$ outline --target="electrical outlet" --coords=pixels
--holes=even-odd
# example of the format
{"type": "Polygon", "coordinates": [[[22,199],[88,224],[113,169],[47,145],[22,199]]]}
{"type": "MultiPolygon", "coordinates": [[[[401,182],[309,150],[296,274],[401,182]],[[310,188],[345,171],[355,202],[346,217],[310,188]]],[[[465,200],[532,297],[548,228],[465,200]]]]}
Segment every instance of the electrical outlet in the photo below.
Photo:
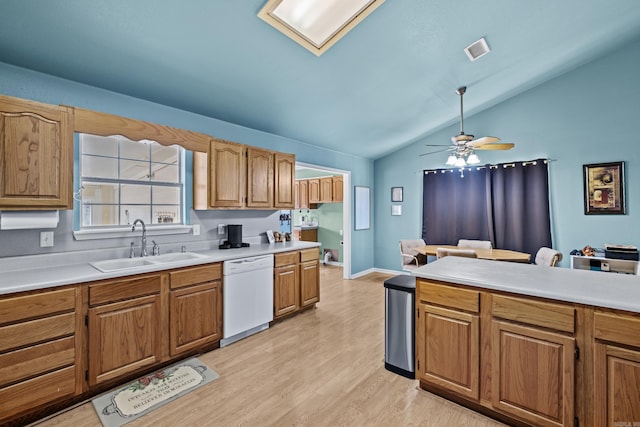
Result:
{"type": "Polygon", "coordinates": [[[51,230],[46,232],[41,232],[40,235],[40,247],[44,248],[45,247],[53,247],[54,245],[54,234],[51,230]]]}
{"type": "Polygon", "coordinates": [[[219,235],[225,234],[226,232],[226,225],[224,224],[220,224],[218,225],[218,229],[217,231],[219,235]]]}
{"type": "Polygon", "coordinates": [[[198,224],[194,224],[192,227],[193,236],[194,235],[200,235],[200,225],[198,224]]]}

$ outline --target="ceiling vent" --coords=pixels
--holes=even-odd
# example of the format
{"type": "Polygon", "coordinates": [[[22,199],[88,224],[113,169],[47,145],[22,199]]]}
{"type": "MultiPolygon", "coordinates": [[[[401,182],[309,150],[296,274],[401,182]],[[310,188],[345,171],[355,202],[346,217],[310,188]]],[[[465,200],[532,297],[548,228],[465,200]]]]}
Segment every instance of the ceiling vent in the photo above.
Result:
{"type": "Polygon", "coordinates": [[[490,50],[486,41],[483,37],[477,41],[466,47],[464,51],[471,61],[474,61],[490,52],[490,50]]]}

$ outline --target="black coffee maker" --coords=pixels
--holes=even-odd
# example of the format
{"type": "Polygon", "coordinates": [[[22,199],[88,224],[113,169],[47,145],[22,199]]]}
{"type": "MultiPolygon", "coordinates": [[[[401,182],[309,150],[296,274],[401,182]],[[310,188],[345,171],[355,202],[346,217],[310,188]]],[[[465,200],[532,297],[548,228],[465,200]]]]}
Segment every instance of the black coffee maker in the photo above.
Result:
{"type": "Polygon", "coordinates": [[[249,243],[242,243],[242,224],[230,224],[226,226],[228,239],[223,244],[219,245],[219,249],[226,249],[235,248],[250,247],[249,243]]]}

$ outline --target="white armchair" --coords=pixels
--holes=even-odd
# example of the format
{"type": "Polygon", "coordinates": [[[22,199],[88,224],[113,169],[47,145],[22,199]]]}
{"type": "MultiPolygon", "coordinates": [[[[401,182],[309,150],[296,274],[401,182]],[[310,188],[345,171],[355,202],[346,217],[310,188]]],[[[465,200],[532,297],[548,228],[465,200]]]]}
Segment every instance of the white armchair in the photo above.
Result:
{"type": "Polygon", "coordinates": [[[491,241],[479,240],[474,240],[460,239],[458,242],[457,246],[462,248],[485,249],[492,249],[492,245],[491,241]]]}
{"type": "Polygon", "coordinates": [[[557,266],[558,262],[562,260],[562,253],[556,250],[546,247],[541,247],[538,251],[535,258],[535,264],[537,265],[553,267],[557,266]]]}
{"type": "Polygon", "coordinates": [[[400,251],[402,259],[402,269],[406,271],[412,271],[426,264],[427,260],[426,256],[419,253],[415,250],[415,247],[427,245],[423,239],[417,239],[415,240],[400,240],[399,243],[400,251]]]}

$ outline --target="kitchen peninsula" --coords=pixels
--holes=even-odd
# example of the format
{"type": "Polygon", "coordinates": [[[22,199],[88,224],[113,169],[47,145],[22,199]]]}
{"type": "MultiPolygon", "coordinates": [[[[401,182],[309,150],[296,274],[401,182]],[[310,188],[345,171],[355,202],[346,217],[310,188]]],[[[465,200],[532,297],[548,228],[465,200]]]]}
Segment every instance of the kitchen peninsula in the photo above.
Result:
{"type": "Polygon", "coordinates": [[[639,276],[536,266],[532,265],[453,257],[447,257],[416,270],[416,371],[421,387],[510,424],[552,426],[600,426],[640,421],[640,280],[639,276]]]}

